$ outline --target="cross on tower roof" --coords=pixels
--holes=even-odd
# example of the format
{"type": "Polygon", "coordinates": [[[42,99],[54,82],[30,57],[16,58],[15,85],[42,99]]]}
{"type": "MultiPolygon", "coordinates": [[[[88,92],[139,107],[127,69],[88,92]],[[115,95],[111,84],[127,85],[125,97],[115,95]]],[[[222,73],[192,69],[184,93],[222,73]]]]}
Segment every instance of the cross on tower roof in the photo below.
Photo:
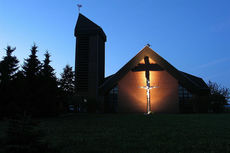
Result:
{"type": "Polygon", "coordinates": [[[83,6],[81,4],[77,4],[78,10],[80,14],[80,8],[83,6]]]}

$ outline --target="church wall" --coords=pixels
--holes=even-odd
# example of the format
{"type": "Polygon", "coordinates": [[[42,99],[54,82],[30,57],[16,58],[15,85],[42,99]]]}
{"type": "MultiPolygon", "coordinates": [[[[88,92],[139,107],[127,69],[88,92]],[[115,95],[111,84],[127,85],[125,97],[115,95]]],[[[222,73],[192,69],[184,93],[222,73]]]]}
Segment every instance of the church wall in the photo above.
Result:
{"type": "MultiPolygon", "coordinates": [[[[178,95],[178,81],[167,72],[165,71],[150,71],[150,85],[153,86],[158,86],[158,88],[154,88],[150,90],[151,111],[153,112],[160,113],[175,113],[179,112],[178,95]]],[[[118,83],[118,91],[119,89],[118,98],[118,112],[146,112],[147,108],[147,99],[146,90],[142,88],[139,87],[144,86],[146,86],[145,72],[135,72],[129,71],[118,83]]]]}

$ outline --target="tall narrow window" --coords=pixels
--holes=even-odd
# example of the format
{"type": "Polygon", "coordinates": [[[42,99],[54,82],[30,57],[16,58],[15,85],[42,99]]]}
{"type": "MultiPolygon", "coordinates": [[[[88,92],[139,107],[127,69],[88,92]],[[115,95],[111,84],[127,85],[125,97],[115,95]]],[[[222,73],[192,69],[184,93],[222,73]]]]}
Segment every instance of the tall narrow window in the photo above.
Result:
{"type": "Polygon", "coordinates": [[[192,93],[187,90],[187,89],[180,85],[179,86],[178,91],[179,103],[180,107],[180,111],[185,113],[189,113],[193,111],[193,104],[191,98],[192,100],[193,96],[192,93]]]}
{"type": "Polygon", "coordinates": [[[115,86],[114,88],[110,90],[109,94],[106,96],[106,100],[105,101],[107,105],[107,111],[110,112],[117,112],[118,110],[118,86],[115,86]]]}

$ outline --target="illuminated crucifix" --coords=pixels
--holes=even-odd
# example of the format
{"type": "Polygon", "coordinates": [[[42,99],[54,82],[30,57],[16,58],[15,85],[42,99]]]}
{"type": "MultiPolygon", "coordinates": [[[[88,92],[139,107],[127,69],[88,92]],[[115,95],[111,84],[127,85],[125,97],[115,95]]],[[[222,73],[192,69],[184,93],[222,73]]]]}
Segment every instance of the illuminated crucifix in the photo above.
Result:
{"type": "Polygon", "coordinates": [[[150,64],[149,61],[149,57],[147,56],[144,58],[145,64],[138,64],[138,66],[137,66],[133,69],[131,70],[135,72],[140,71],[145,71],[146,82],[146,86],[139,87],[142,88],[146,89],[147,97],[147,114],[150,114],[151,112],[150,94],[150,90],[153,88],[157,88],[157,86],[150,86],[150,75],[149,71],[162,71],[163,69],[157,64],[150,64]]]}

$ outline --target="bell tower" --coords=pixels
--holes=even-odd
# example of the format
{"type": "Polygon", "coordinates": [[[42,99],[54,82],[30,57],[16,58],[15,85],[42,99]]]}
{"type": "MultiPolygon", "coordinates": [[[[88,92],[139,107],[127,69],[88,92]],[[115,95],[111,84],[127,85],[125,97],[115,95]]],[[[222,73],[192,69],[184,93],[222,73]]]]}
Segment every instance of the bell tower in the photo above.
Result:
{"type": "Polygon", "coordinates": [[[101,99],[98,92],[98,87],[102,84],[104,80],[105,64],[105,48],[106,36],[104,32],[101,27],[100,27],[90,20],[83,15],[79,13],[79,16],[75,28],[74,34],[76,38],[76,44],[75,65],[76,87],[77,94],[87,100],[88,108],[88,112],[95,112],[97,107],[98,103],[101,99]]]}

